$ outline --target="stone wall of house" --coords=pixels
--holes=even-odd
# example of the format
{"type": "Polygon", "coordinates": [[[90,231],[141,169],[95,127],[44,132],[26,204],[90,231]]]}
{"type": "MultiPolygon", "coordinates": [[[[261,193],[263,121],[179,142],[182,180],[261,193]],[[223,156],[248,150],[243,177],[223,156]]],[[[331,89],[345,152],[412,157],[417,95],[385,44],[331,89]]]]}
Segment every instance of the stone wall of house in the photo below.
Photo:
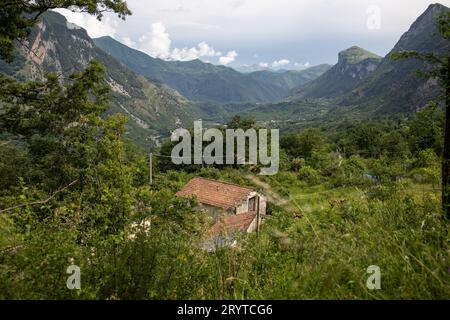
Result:
{"type": "MultiPolygon", "coordinates": [[[[248,233],[256,232],[257,230],[258,225],[257,223],[257,219],[255,216],[255,218],[250,225],[246,231],[248,233]]],[[[260,222],[261,224],[261,221],[260,222]]]]}
{"type": "Polygon", "coordinates": [[[236,207],[236,214],[243,214],[248,212],[248,199],[247,199],[241,203],[241,204],[236,207]]]}
{"type": "Polygon", "coordinates": [[[252,192],[248,194],[246,198],[241,204],[236,207],[236,214],[241,214],[249,212],[249,200],[254,197],[259,197],[259,208],[261,216],[266,214],[267,200],[263,195],[259,194],[256,192],[252,192]]]}
{"type": "Polygon", "coordinates": [[[267,205],[267,198],[264,196],[260,195],[260,205],[259,203],[260,209],[260,214],[262,215],[266,215],[267,205]]]}
{"type": "Polygon", "coordinates": [[[205,204],[200,204],[199,207],[200,210],[204,211],[216,221],[219,217],[223,215],[236,214],[243,214],[249,212],[249,200],[254,197],[259,197],[259,209],[261,215],[266,215],[267,201],[266,197],[256,192],[251,192],[241,203],[234,208],[229,210],[226,210],[222,208],[209,205],[205,204]]]}

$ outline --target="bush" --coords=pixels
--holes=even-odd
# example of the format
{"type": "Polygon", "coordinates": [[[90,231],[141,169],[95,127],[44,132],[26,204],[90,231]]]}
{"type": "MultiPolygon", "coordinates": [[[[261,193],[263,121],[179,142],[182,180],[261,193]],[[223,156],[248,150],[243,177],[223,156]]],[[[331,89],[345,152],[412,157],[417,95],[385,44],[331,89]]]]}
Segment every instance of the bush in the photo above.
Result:
{"type": "Polygon", "coordinates": [[[361,157],[357,156],[353,156],[348,159],[344,159],[341,163],[332,174],[330,181],[331,185],[335,187],[354,186],[358,186],[365,185],[369,182],[367,178],[363,177],[367,173],[367,169],[365,161],[361,157]]]}
{"type": "Polygon", "coordinates": [[[298,172],[301,168],[305,166],[305,159],[301,158],[296,158],[292,160],[291,165],[291,170],[295,172],[298,172]]]}
{"type": "Polygon", "coordinates": [[[206,178],[212,179],[216,180],[220,178],[221,174],[219,169],[212,167],[205,167],[207,168],[202,168],[199,174],[199,176],[206,178]]]}
{"type": "Polygon", "coordinates": [[[413,180],[415,183],[420,184],[432,184],[433,188],[439,185],[440,183],[441,173],[439,168],[419,168],[411,171],[409,175],[413,180]]]}
{"type": "Polygon", "coordinates": [[[433,149],[427,149],[419,151],[415,159],[414,160],[413,164],[415,168],[421,168],[434,167],[439,166],[439,162],[440,162],[438,157],[433,149]]]}
{"type": "Polygon", "coordinates": [[[315,185],[319,183],[320,183],[321,179],[320,173],[316,170],[312,168],[309,166],[303,166],[299,171],[298,178],[303,181],[304,181],[310,185],[315,185]]]}

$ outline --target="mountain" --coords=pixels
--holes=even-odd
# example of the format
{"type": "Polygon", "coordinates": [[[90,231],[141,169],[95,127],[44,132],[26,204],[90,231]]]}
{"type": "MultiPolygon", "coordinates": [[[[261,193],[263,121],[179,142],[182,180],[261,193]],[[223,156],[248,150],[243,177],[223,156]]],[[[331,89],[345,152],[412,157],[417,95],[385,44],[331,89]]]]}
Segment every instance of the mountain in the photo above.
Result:
{"type": "Polygon", "coordinates": [[[226,103],[261,102],[276,101],[289,95],[291,87],[303,84],[316,76],[321,69],[314,69],[303,74],[302,71],[286,72],[285,76],[280,76],[278,72],[273,72],[261,74],[243,74],[231,68],[205,63],[199,60],[187,61],[165,61],[157,58],[153,58],[142,52],[128,47],[110,37],[101,37],[94,40],[96,45],[135,72],[140,74],[151,80],[163,83],[175,89],[188,99],[196,101],[226,103]]]}
{"type": "Polygon", "coordinates": [[[155,80],[165,84],[177,90],[183,95],[189,99],[196,101],[209,101],[223,103],[252,101],[256,102],[263,101],[273,101],[281,97],[274,87],[259,83],[259,82],[230,68],[222,66],[217,66],[197,60],[183,62],[179,61],[166,61],[151,57],[140,51],[128,47],[109,37],[102,37],[94,40],[97,46],[101,48],[135,72],[143,75],[149,79],[155,80]]]}
{"type": "Polygon", "coordinates": [[[418,71],[423,73],[431,69],[427,63],[414,59],[395,61],[390,58],[392,53],[407,50],[444,55],[450,53],[450,43],[441,36],[437,28],[437,17],[450,9],[440,4],[432,4],[427,9],[411,26],[409,30],[403,35],[388,55],[381,59],[373,54],[357,47],[353,47],[340,53],[338,64],[320,77],[299,88],[291,100],[299,100],[307,98],[333,98],[337,104],[344,106],[357,106],[366,110],[376,111],[377,114],[403,113],[415,112],[421,109],[431,100],[437,99],[442,92],[436,79],[429,79],[419,76],[418,71]]]}
{"type": "Polygon", "coordinates": [[[386,57],[381,58],[358,47],[353,47],[340,53],[338,63],[318,78],[297,89],[294,95],[279,102],[260,105],[242,111],[242,116],[252,116],[259,121],[284,130],[299,130],[313,126],[329,129],[349,126],[356,122],[365,121],[370,118],[389,117],[393,119],[401,119],[423,108],[431,100],[437,100],[443,92],[436,79],[429,79],[418,76],[417,71],[425,72],[431,68],[424,62],[413,59],[394,61],[390,58],[391,53],[403,50],[411,50],[426,53],[433,53],[447,58],[450,51],[450,43],[441,36],[436,26],[437,22],[436,18],[450,9],[440,4],[433,4],[415,21],[386,57]]]}
{"type": "Polygon", "coordinates": [[[283,95],[288,95],[290,91],[316,79],[329,70],[332,66],[325,64],[316,66],[306,69],[297,71],[297,70],[267,71],[258,71],[247,74],[255,80],[276,86],[283,92],[283,95]]]}
{"type": "Polygon", "coordinates": [[[143,145],[148,145],[149,141],[175,127],[185,123],[191,123],[197,116],[195,106],[176,91],[159,83],[153,82],[130,70],[99,48],[95,44],[84,29],[70,23],[60,14],[53,12],[47,12],[33,29],[27,42],[28,49],[20,46],[18,56],[13,64],[9,65],[0,60],[0,71],[24,80],[42,78],[47,72],[56,72],[66,77],[75,71],[79,71],[85,68],[93,58],[105,65],[107,72],[107,80],[111,87],[112,101],[112,108],[107,113],[119,112],[129,117],[129,133],[135,140],[143,145]]]}
{"type": "Polygon", "coordinates": [[[357,86],[360,81],[376,70],[382,59],[382,57],[356,46],[350,48],[339,53],[338,63],[318,78],[299,88],[295,95],[298,98],[334,98],[348,92],[357,86]]]}
{"type": "Polygon", "coordinates": [[[246,65],[234,67],[233,68],[237,71],[241,73],[250,73],[260,71],[274,71],[269,66],[265,67],[258,64],[254,64],[250,65],[246,65]]]}
{"type": "Polygon", "coordinates": [[[432,53],[446,55],[450,52],[450,42],[442,38],[436,26],[437,22],[436,18],[442,13],[450,11],[450,9],[440,4],[432,4],[412,25],[408,31],[404,34],[389,54],[383,59],[375,72],[361,81],[355,88],[344,97],[343,103],[347,105],[369,105],[373,108],[377,108],[379,113],[406,112],[414,112],[424,107],[430,100],[435,99],[441,94],[441,90],[436,80],[423,78],[417,75],[417,71],[427,71],[430,67],[425,63],[414,59],[394,61],[389,56],[394,52],[405,50],[411,50],[426,53],[432,53]]]}

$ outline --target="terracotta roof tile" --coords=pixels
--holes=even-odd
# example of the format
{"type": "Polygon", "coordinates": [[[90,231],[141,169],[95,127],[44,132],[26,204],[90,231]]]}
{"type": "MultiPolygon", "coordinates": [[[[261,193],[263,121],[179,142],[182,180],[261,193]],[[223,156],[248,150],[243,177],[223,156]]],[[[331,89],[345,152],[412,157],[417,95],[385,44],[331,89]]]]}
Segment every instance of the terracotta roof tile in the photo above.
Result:
{"type": "Polygon", "coordinates": [[[218,236],[222,233],[243,232],[247,231],[253,221],[256,217],[256,213],[243,213],[245,214],[228,215],[221,217],[220,221],[213,225],[211,232],[213,236],[218,236]]]}
{"type": "Polygon", "coordinates": [[[187,198],[194,197],[201,203],[223,208],[228,209],[233,207],[244,199],[249,193],[255,190],[246,187],[203,178],[199,177],[195,177],[186,184],[177,194],[178,196],[187,198]]]}

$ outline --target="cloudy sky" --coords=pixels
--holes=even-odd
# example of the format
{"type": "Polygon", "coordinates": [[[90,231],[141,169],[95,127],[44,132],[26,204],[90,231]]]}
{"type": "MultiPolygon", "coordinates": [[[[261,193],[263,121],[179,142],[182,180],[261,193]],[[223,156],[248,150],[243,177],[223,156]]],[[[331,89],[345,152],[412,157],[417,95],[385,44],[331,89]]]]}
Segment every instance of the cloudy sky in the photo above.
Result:
{"type": "MultiPolygon", "coordinates": [[[[387,54],[400,37],[423,11],[434,1],[420,0],[250,0],[126,0],[133,14],[123,22],[112,15],[106,15],[101,23],[91,16],[65,11],[60,11],[72,22],[86,29],[92,38],[108,35],[123,43],[142,51],[152,56],[168,60],[190,60],[198,58],[208,62],[236,67],[257,64],[265,67],[294,69],[322,63],[336,63],[338,52],[351,46],[357,45],[381,55],[387,54]]],[[[450,0],[440,0],[443,5],[450,6],[450,0]]]]}

